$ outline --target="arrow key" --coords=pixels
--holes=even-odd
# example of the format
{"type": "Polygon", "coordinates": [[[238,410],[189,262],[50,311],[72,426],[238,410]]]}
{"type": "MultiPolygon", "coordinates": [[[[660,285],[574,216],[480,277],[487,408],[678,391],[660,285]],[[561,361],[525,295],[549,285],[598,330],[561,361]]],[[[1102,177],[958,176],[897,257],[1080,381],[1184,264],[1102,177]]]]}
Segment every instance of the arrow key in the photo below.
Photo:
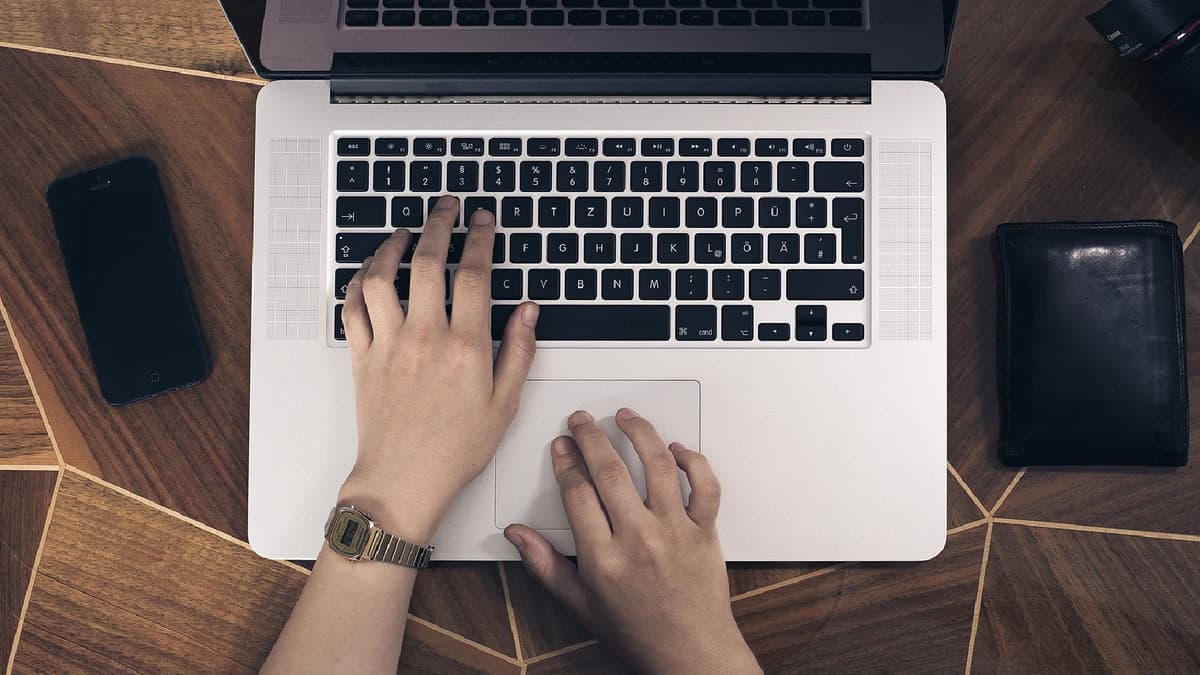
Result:
{"type": "Polygon", "coordinates": [[[754,313],[753,306],[747,305],[729,305],[722,308],[721,340],[726,341],[749,341],[753,339],[754,331],[754,313]]]}
{"type": "Polygon", "coordinates": [[[814,190],[818,192],[851,193],[862,193],[865,188],[865,165],[861,162],[814,162],[814,190]]]}
{"type": "Polygon", "coordinates": [[[335,220],[337,227],[381,227],[385,225],[386,199],[382,197],[344,197],[337,197],[335,220]]]}

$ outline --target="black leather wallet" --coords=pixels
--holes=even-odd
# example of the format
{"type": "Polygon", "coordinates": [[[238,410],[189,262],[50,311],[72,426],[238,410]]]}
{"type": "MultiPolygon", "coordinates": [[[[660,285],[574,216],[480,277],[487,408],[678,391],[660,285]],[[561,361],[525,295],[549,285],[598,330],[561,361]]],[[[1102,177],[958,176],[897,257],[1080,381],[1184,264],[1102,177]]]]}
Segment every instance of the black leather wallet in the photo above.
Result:
{"type": "Polygon", "coordinates": [[[1186,464],[1188,443],[1188,400],[1185,349],[1182,249],[1175,224],[1160,222],[1004,224],[997,229],[1002,284],[1001,367],[1001,435],[999,458],[1006,464],[1107,464],[1177,466],[1186,464]]]}

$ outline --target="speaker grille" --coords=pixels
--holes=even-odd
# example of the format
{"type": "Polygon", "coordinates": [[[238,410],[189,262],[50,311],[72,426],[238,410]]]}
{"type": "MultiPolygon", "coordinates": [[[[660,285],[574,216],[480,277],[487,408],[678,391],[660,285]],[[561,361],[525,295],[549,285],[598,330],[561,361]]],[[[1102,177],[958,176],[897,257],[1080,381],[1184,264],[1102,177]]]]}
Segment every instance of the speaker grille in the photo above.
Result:
{"type": "Polygon", "coordinates": [[[321,321],[320,272],[323,203],[321,173],[323,164],[321,143],[318,139],[302,138],[291,139],[279,138],[270,141],[270,172],[267,193],[269,223],[268,227],[267,296],[265,300],[267,319],[267,338],[272,339],[314,339],[320,336],[321,321]]]}
{"type": "Polygon", "coordinates": [[[912,340],[927,341],[932,339],[933,284],[932,271],[932,142],[925,140],[896,140],[879,142],[877,196],[880,208],[876,224],[879,233],[876,260],[879,272],[878,296],[879,316],[879,337],[884,340],[912,340]]]}

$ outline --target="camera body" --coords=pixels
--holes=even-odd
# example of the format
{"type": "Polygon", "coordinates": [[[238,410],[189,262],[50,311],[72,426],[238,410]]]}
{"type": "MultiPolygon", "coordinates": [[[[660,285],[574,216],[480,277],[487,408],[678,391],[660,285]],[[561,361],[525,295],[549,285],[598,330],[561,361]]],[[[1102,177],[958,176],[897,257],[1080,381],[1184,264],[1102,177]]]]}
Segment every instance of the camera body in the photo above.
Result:
{"type": "Polygon", "coordinates": [[[1114,0],[1088,18],[1089,22],[1127,61],[1143,64],[1174,95],[1200,108],[1200,0],[1114,0]]]}

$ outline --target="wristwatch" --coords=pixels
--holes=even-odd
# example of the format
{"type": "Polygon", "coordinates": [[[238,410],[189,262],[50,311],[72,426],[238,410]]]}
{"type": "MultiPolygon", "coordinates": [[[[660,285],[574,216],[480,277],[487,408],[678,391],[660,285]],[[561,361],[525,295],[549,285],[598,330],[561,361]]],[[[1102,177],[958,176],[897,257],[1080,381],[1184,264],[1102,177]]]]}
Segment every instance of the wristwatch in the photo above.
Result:
{"type": "Polygon", "coordinates": [[[376,526],[370,514],[361,511],[352,506],[333,507],[325,526],[325,539],[332,550],[353,561],[364,560],[380,561],[418,569],[427,568],[434,546],[423,547],[404,540],[386,532],[376,526]]]}

